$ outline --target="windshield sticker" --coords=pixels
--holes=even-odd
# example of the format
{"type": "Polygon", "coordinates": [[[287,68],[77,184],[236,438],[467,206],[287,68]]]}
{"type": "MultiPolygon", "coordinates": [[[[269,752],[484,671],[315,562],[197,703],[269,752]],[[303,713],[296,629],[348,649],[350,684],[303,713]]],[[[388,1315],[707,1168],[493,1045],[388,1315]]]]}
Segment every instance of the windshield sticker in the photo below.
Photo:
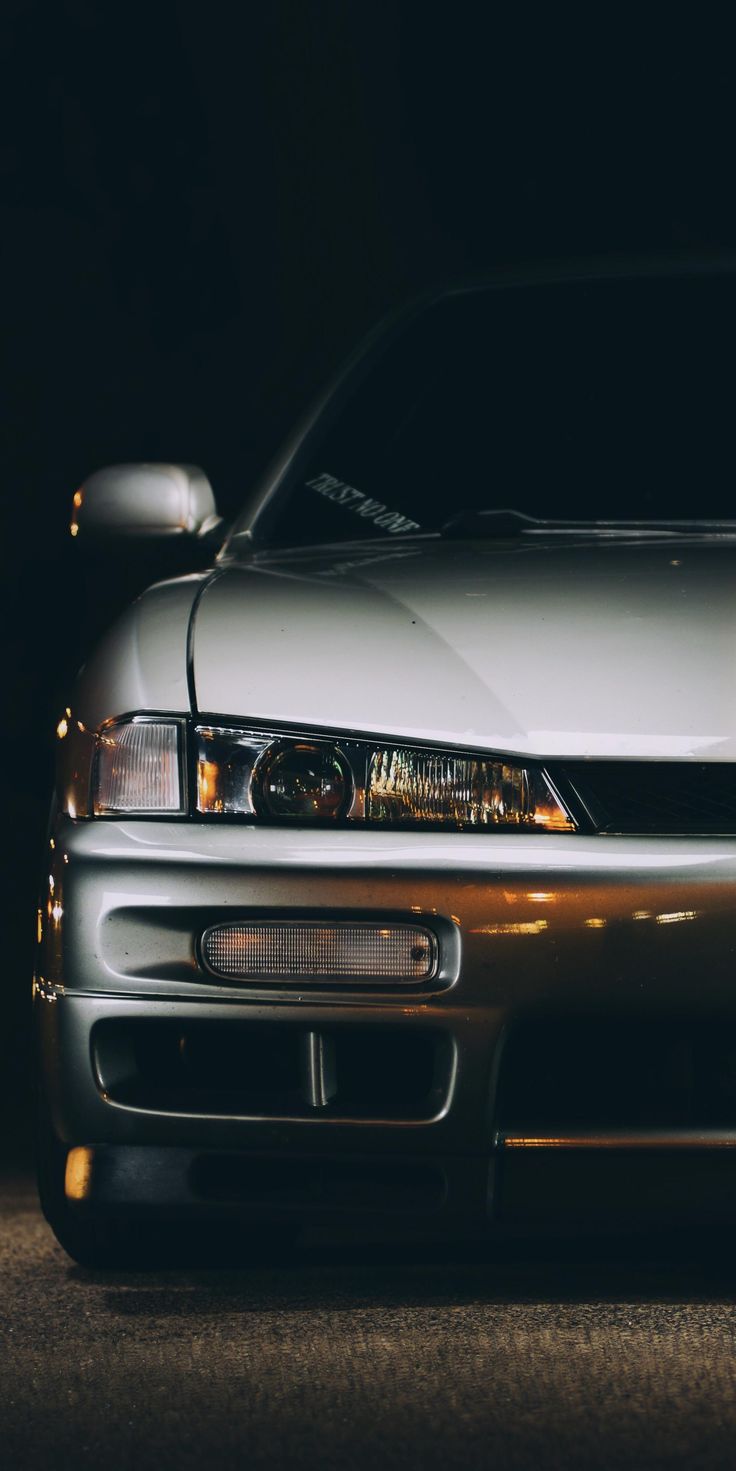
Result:
{"type": "Polygon", "coordinates": [[[390,510],[386,504],[371,498],[353,486],[327,473],[322,473],[306,482],[307,487],[337,504],[342,506],[391,534],[422,529],[420,523],[407,517],[399,512],[390,510]]]}

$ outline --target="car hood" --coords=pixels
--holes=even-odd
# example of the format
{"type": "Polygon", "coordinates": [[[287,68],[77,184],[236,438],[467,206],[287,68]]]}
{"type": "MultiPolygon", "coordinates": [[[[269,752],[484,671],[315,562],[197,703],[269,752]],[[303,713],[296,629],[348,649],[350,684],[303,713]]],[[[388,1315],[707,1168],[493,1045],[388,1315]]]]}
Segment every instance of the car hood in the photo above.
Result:
{"type": "Polygon", "coordinates": [[[256,558],[223,568],[207,586],[198,604],[194,623],[193,668],[198,709],[209,714],[307,727],[372,733],[545,757],[561,756],[736,761],[736,539],[691,537],[642,540],[478,542],[411,542],[256,558]]]}

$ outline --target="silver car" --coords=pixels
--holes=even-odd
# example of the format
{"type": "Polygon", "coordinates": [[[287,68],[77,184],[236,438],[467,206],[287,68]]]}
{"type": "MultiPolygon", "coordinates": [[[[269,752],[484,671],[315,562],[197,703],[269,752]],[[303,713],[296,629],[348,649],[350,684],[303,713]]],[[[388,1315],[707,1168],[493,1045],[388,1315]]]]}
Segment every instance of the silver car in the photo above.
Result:
{"type": "Polygon", "coordinates": [[[202,470],[177,464],[119,465],[93,474],[74,496],[71,533],[97,555],[134,557],[143,537],[214,549],[210,567],[150,586],[103,639],[78,677],[58,726],[58,769],[34,987],[39,1053],[39,1169],[42,1206],[60,1241],[78,1261],[118,1261],[211,1222],[241,1238],[282,1228],[424,1235],[722,1218],[736,1201],[736,449],[736,277],[724,268],[518,278],[439,294],[391,321],[362,347],[227,529],[202,470]]]}

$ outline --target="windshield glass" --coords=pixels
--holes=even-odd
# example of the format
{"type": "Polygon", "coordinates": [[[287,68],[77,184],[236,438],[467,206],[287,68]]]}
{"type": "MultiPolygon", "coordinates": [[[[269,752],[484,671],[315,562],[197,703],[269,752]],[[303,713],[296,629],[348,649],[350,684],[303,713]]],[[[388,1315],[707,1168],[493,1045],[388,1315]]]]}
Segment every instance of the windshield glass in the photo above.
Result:
{"type": "MultiPolygon", "coordinates": [[[[736,278],[698,276],[518,287],[460,294],[443,300],[390,340],[299,464],[289,493],[280,497],[268,539],[292,545],[438,531],[458,513],[511,508],[545,520],[736,520],[736,278]]],[[[470,522],[470,535],[483,536],[483,526],[470,522]]]]}

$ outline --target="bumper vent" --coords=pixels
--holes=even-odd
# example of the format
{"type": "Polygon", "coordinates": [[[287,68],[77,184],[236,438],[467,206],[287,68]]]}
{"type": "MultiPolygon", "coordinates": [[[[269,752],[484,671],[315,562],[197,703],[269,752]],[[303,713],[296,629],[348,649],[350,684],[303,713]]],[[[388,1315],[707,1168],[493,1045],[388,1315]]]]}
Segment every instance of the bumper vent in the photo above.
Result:
{"type": "Polygon", "coordinates": [[[115,1103],[154,1113],[273,1119],[285,1118],[368,1119],[418,1121],[434,1118],[446,1105],[454,1074],[454,1049],[447,1034],[424,1028],[345,1025],[317,1033],[289,1023],[249,1022],[238,1019],[189,1021],[114,1018],[98,1022],[93,1030],[93,1052],[99,1087],[115,1103]]]}
{"type": "Polygon", "coordinates": [[[593,827],[597,832],[627,835],[736,835],[736,765],[729,763],[691,763],[608,761],[589,760],[549,768],[565,796],[570,786],[588,814],[593,827]]]}

